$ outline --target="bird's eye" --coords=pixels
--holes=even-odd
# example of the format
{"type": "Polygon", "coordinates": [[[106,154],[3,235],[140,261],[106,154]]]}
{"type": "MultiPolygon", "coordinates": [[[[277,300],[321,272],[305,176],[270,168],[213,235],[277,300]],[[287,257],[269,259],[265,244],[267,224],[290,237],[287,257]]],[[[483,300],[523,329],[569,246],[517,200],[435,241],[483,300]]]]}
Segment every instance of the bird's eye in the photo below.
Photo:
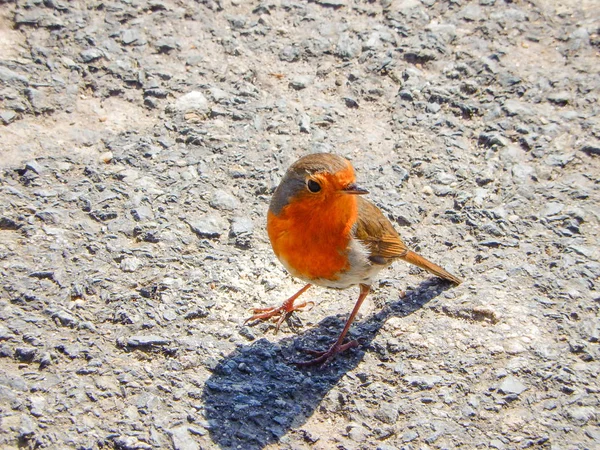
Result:
{"type": "Polygon", "coordinates": [[[319,192],[321,189],[321,188],[320,184],[315,181],[311,179],[310,178],[307,182],[307,186],[310,192],[315,193],[319,192]]]}

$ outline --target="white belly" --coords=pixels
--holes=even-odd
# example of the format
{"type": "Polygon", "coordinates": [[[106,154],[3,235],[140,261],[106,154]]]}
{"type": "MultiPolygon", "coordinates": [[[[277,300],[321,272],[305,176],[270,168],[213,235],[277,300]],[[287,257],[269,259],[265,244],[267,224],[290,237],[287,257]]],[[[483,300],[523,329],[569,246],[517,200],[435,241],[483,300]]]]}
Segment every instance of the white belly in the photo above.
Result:
{"type": "Polygon", "coordinates": [[[352,239],[349,246],[348,252],[349,264],[350,268],[346,271],[338,274],[335,280],[320,278],[307,278],[297,273],[289,266],[285,260],[280,259],[282,263],[292,275],[309,283],[325,287],[340,289],[345,289],[360,284],[371,285],[373,281],[381,270],[386,267],[385,265],[373,264],[368,258],[368,249],[358,240],[352,239]]]}

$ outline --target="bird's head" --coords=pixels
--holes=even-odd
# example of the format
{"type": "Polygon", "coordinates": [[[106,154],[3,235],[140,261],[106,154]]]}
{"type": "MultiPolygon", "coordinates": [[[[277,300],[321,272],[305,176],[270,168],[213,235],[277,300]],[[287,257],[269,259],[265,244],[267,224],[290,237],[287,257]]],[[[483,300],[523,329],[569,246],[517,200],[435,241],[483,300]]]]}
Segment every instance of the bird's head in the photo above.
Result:
{"type": "Polygon", "coordinates": [[[353,167],[347,159],[337,155],[325,153],[317,153],[302,157],[289,168],[276,190],[271,201],[270,210],[273,214],[278,215],[284,207],[292,203],[305,205],[307,209],[317,210],[328,204],[339,203],[341,198],[349,196],[367,194],[368,191],[357,186],[353,167]]]}

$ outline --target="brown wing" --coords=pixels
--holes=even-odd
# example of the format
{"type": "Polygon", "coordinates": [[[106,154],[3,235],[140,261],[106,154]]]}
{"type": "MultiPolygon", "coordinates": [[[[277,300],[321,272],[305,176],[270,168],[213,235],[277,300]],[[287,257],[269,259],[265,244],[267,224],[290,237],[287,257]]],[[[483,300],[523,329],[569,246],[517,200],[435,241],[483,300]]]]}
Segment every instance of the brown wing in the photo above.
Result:
{"type": "Polygon", "coordinates": [[[370,260],[376,264],[389,264],[394,259],[404,256],[408,251],[408,249],[390,222],[375,205],[361,197],[357,196],[358,208],[358,217],[355,232],[355,237],[364,243],[370,249],[370,260]]]}
{"type": "Polygon", "coordinates": [[[355,237],[364,243],[370,249],[370,254],[369,258],[372,263],[385,265],[390,264],[393,260],[398,258],[427,270],[437,276],[450,281],[456,284],[460,284],[462,280],[446,271],[446,270],[423,257],[409,250],[404,243],[390,222],[381,212],[377,207],[362,197],[358,197],[358,216],[355,233],[355,237]]]}

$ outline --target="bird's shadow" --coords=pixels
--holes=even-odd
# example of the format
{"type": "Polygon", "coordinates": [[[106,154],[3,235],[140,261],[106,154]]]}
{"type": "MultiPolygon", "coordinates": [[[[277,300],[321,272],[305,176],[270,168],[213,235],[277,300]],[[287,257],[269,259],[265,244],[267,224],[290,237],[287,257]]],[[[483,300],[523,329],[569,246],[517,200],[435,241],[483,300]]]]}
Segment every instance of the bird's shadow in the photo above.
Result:
{"type": "Polygon", "coordinates": [[[263,338],[247,346],[241,346],[221,361],[205,384],[202,396],[211,439],[221,448],[261,449],[270,444],[278,442],[290,429],[297,428],[306,422],[333,386],[348,372],[354,369],[362,359],[365,352],[373,349],[372,342],[380,329],[390,317],[405,317],[420,309],[451,285],[438,279],[430,279],[425,281],[399,301],[386,305],[382,310],[363,321],[355,323],[351,329],[351,335],[360,336],[360,347],[337,356],[330,364],[323,368],[298,368],[293,362],[308,356],[298,352],[304,349],[327,349],[335,340],[343,325],[345,317],[328,317],[317,326],[301,334],[275,342],[263,338]]]}

